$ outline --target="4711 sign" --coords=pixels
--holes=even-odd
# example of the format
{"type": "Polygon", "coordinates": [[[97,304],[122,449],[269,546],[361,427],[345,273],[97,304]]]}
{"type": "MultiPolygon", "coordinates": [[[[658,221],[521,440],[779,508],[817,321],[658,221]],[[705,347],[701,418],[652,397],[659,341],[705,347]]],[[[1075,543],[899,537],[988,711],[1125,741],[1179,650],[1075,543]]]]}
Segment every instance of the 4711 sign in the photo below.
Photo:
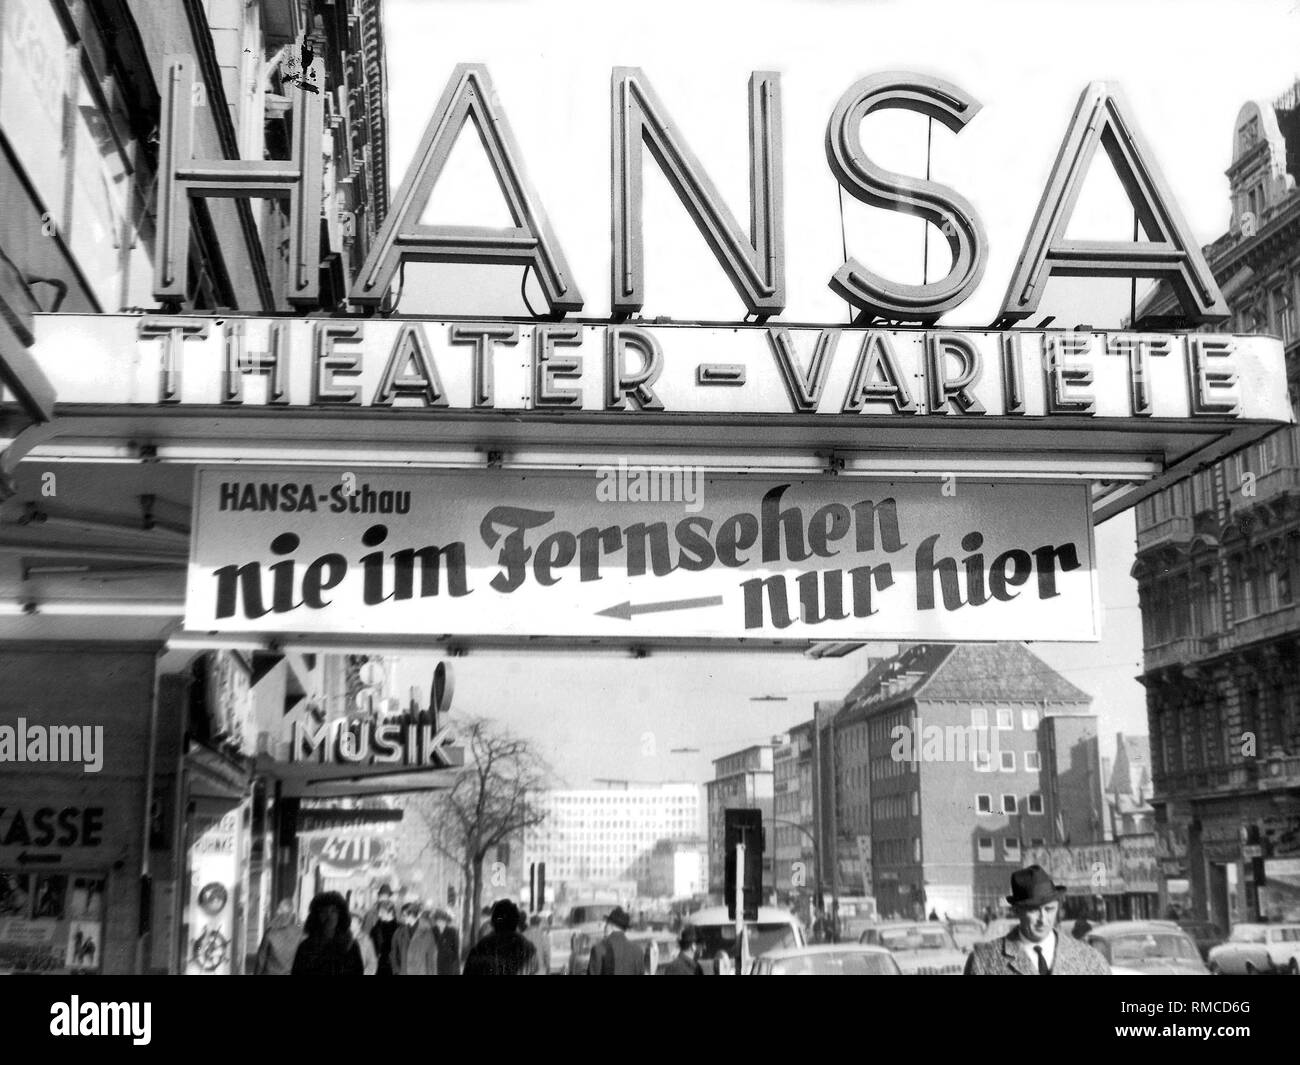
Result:
{"type": "Polygon", "coordinates": [[[192,632],[343,633],[455,636],[683,637],[793,639],[1092,640],[1098,637],[1092,537],[1087,488],[1082,482],[997,484],[954,478],[911,481],[705,476],[697,470],[643,471],[638,493],[617,491],[631,476],[489,473],[402,474],[239,469],[199,471],[185,624],[192,632]]]}

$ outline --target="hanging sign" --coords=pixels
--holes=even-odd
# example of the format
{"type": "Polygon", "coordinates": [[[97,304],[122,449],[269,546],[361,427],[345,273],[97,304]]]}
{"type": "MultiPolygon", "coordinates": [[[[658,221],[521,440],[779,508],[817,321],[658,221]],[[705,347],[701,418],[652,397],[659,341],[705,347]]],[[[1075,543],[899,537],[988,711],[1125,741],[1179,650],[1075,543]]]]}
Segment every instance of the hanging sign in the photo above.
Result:
{"type": "Polygon", "coordinates": [[[506,636],[774,638],[952,640],[1092,640],[1098,637],[1093,548],[1084,483],[996,484],[950,476],[919,482],[833,478],[711,477],[694,468],[633,468],[624,463],[581,474],[452,473],[404,474],[242,469],[199,471],[185,622],[191,631],[506,636]]]}

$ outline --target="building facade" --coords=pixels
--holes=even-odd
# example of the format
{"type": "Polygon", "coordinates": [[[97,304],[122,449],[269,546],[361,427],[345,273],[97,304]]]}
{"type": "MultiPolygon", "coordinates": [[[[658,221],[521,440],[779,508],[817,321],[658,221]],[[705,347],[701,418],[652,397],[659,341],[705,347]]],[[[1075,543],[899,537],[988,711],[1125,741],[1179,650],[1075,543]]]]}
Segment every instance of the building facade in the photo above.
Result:
{"type": "Polygon", "coordinates": [[[815,841],[813,774],[813,721],[807,721],[791,728],[773,752],[773,843],[774,885],[779,901],[789,904],[814,896],[818,874],[815,841]]]}
{"type": "Polygon", "coordinates": [[[1011,872],[1024,864],[1029,849],[1059,842],[1062,830],[1081,844],[1092,831],[1101,839],[1100,765],[1089,697],[1050,669],[1021,643],[949,645],[915,644],[874,666],[848,694],[832,725],[836,790],[834,815],[841,853],[856,851],[862,865],[859,887],[872,889],[880,914],[918,918],[934,911],[954,917],[978,915],[1002,904],[1011,872]]]}
{"type": "MultiPolygon", "coordinates": [[[[84,513],[103,486],[103,471],[82,476],[64,464],[54,475],[24,470],[0,481],[0,592],[21,603],[118,599],[129,607],[97,629],[67,615],[5,618],[0,649],[0,724],[102,730],[102,768],[92,773],[71,762],[39,762],[0,774],[0,970],[126,972],[238,972],[277,890],[272,796],[250,771],[257,736],[224,732],[214,723],[238,706],[237,719],[279,680],[250,658],[204,656],[211,670],[200,679],[192,670],[200,650],[164,651],[185,573],[186,513],[188,471],[125,489],[136,520],[121,523],[84,513]],[[77,829],[45,832],[48,817],[77,829]]],[[[165,306],[153,297],[158,253],[159,138],[169,56],[190,56],[197,79],[189,106],[195,157],[215,160],[288,159],[304,54],[320,56],[325,73],[317,91],[328,96],[322,203],[322,292],[338,292],[387,206],[384,136],[382,23],[375,0],[7,0],[0,8],[0,365],[23,356],[39,312],[276,312],[287,308],[278,279],[288,268],[288,217],[281,201],[213,198],[193,203],[189,241],[178,257],[187,269],[183,298],[165,306]]],[[[0,422],[6,446],[31,423],[31,407],[5,403],[0,422]]]]}
{"type": "MultiPolygon", "coordinates": [[[[1159,860],[1171,894],[1185,898],[1190,911],[1226,931],[1230,924],[1268,915],[1260,900],[1271,862],[1277,877],[1300,856],[1300,485],[1300,434],[1289,426],[1145,501],[1137,509],[1137,560],[1135,566],[1144,626],[1144,663],[1159,860]]],[[[1247,102],[1235,120],[1229,177],[1230,229],[1204,250],[1233,314],[1220,330],[1272,333],[1283,340],[1293,409],[1300,377],[1300,334],[1296,309],[1300,292],[1300,89],[1300,83],[1275,102],[1247,102]]],[[[1168,292],[1161,286],[1138,307],[1138,327],[1169,317],[1174,307],[1168,292]]]]}
{"type": "Polygon", "coordinates": [[[638,784],[620,782],[601,788],[551,790],[538,797],[538,807],[546,813],[544,822],[526,832],[523,851],[525,866],[545,862],[548,897],[561,902],[567,897],[581,896],[596,885],[635,880],[639,894],[654,895],[656,846],[662,843],[685,844],[702,838],[701,801],[699,785],[687,783],[638,784]]]}

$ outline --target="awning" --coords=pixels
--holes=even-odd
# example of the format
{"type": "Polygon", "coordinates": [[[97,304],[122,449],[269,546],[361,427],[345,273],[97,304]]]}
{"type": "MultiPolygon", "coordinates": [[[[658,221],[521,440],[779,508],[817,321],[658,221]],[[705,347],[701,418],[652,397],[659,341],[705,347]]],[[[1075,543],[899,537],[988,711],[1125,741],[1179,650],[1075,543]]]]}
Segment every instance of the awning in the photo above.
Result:
{"type": "Polygon", "coordinates": [[[447,790],[454,786],[459,770],[433,767],[398,767],[387,765],[299,763],[279,761],[261,754],[255,761],[255,772],[278,782],[283,796],[293,798],[336,798],[370,796],[399,793],[447,790]]]}

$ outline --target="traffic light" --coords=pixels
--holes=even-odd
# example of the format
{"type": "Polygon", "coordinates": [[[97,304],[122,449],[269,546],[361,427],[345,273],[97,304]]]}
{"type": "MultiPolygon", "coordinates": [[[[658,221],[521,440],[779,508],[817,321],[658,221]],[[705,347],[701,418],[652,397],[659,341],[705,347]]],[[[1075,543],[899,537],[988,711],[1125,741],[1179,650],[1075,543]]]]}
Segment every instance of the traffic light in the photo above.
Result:
{"type": "Polygon", "coordinates": [[[759,904],[762,896],[762,873],[764,845],[761,809],[729,808],[724,810],[724,845],[725,897],[729,919],[736,920],[735,895],[737,882],[736,847],[742,843],[745,847],[745,867],[742,872],[743,906],[743,920],[757,920],[759,904]]]}

